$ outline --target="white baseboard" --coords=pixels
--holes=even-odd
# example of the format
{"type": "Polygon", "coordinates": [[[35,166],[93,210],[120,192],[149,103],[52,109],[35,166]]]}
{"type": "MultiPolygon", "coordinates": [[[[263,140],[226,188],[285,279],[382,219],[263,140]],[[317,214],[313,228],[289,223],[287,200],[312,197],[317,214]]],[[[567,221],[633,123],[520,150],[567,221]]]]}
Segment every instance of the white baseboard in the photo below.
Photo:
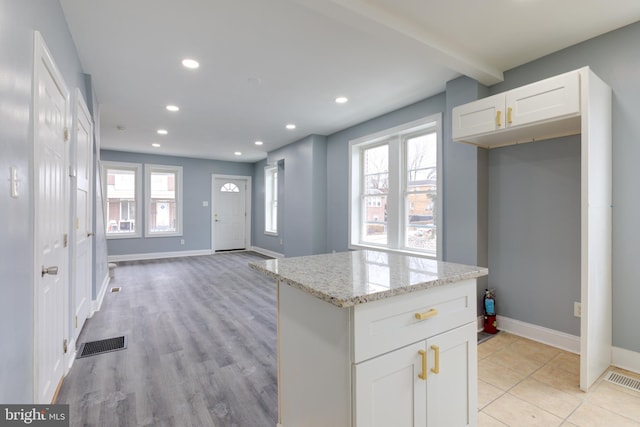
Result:
{"type": "MultiPolygon", "coordinates": [[[[556,347],[576,354],[580,354],[580,337],[553,330],[502,316],[497,316],[497,323],[498,329],[504,331],[529,339],[556,347]]],[[[640,374],[640,352],[636,352],[616,347],[612,347],[611,365],[623,369],[640,374]]],[[[478,316],[478,330],[483,330],[483,316],[478,316]]]]}
{"type": "Polygon", "coordinates": [[[520,336],[577,354],[580,354],[580,337],[532,324],[501,316],[497,316],[497,329],[504,331],[520,336]]]}
{"type": "Polygon", "coordinates": [[[101,287],[98,292],[96,299],[93,302],[91,311],[88,317],[92,317],[94,313],[100,310],[101,306],[107,290],[108,286],[110,282],[110,276],[107,274],[104,278],[101,287]]]}
{"type": "Polygon", "coordinates": [[[284,258],[284,255],[276,252],[261,248],[253,246],[249,249],[253,251],[270,257],[279,259],[284,258]]]}
{"type": "Polygon", "coordinates": [[[115,255],[108,256],[108,262],[132,261],[156,259],[170,258],[185,257],[196,256],[211,255],[212,253],[210,249],[205,250],[180,251],[170,252],[165,252],[147,253],[137,254],[115,255]]]}
{"type": "Polygon", "coordinates": [[[616,347],[612,347],[612,365],[623,369],[637,373],[640,373],[640,353],[616,347]]]}

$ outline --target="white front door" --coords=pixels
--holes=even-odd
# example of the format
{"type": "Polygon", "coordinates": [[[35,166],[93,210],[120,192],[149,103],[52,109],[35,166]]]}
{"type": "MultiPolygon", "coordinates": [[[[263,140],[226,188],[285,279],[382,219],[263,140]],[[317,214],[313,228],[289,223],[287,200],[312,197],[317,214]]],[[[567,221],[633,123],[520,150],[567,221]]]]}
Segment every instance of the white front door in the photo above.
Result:
{"type": "Polygon", "coordinates": [[[57,387],[64,374],[63,357],[63,342],[65,338],[65,302],[68,296],[67,251],[67,196],[66,191],[68,180],[66,161],[68,133],[67,126],[69,106],[69,93],[40,35],[36,31],[34,75],[34,176],[35,223],[34,244],[35,250],[34,263],[35,308],[34,317],[34,395],[35,403],[47,404],[51,402],[57,387]]]}
{"type": "Polygon", "coordinates": [[[246,245],[246,225],[247,205],[246,201],[247,183],[246,179],[233,179],[222,177],[216,177],[213,181],[213,229],[214,251],[240,249],[245,249],[246,245]]]}
{"type": "Polygon", "coordinates": [[[76,205],[75,228],[75,276],[73,284],[73,298],[75,313],[73,338],[76,340],[89,314],[91,295],[92,271],[92,238],[93,234],[92,219],[92,202],[93,148],[93,132],[91,116],[80,92],[77,90],[77,121],[75,130],[76,134],[76,205]]]}

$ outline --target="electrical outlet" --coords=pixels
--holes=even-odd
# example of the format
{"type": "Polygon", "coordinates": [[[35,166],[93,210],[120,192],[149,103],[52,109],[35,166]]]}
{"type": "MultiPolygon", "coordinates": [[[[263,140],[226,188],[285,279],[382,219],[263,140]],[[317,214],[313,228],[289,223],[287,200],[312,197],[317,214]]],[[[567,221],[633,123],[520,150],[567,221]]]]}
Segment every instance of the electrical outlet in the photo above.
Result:
{"type": "Polygon", "coordinates": [[[574,302],[574,316],[579,318],[580,316],[581,318],[581,303],[579,302],[574,302]]]}
{"type": "Polygon", "coordinates": [[[181,245],[184,245],[185,244],[185,240],[183,239],[181,239],[180,242],[181,245]]]}

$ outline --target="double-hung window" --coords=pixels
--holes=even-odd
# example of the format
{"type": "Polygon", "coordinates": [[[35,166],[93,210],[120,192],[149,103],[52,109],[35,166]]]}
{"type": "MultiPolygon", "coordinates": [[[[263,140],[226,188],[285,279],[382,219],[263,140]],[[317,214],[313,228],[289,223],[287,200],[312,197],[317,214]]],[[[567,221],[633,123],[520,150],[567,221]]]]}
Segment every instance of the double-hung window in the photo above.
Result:
{"type": "Polygon", "coordinates": [[[145,235],[148,237],[159,236],[177,236],[182,235],[182,167],[176,166],[153,165],[145,164],[146,178],[145,192],[146,198],[146,224],[145,235]]]}
{"type": "Polygon", "coordinates": [[[137,221],[138,217],[141,197],[141,171],[142,167],[140,164],[113,162],[104,161],[102,165],[103,193],[105,197],[106,213],[106,236],[110,238],[141,237],[140,227],[137,221]]]}
{"type": "Polygon", "coordinates": [[[278,209],[278,167],[277,164],[270,166],[265,167],[265,233],[270,234],[277,235],[278,231],[277,223],[278,219],[277,211],[278,209]]]}
{"type": "Polygon", "coordinates": [[[440,253],[441,238],[439,239],[441,204],[439,174],[441,151],[441,116],[438,114],[350,142],[350,247],[354,249],[363,248],[375,248],[419,254],[437,258],[440,253]]]}

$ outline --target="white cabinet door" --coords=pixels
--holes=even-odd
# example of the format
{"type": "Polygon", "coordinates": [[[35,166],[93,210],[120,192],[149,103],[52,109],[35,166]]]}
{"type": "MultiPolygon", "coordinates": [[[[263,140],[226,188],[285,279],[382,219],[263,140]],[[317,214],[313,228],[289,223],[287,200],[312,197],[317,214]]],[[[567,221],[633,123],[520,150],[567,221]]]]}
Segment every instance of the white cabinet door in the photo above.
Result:
{"type": "Polygon", "coordinates": [[[428,363],[427,394],[427,423],[428,427],[451,426],[475,426],[477,422],[477,339],[475,323],[470,323],[427,340],[428,363]]]}
{"type": "Polygon", "coordinates": [[[506,92],[506,115],[507,127],[514,127],[552,119],[557,119],[568,116],[580,114],[580,73],[572,72],[550,78],[506,92]]]}
{"type": "Polygon", "coordinates": [[[426,381],[418,377],[422,372],[422,358],[420,350],[425,351],[425,342],[422,341],[355,365],[354,371],[355,393],[355,427],[422,427],[426,425],[426,381]]]}
{"type": "Polygon", "coordinates": [[[453,119],[452,124],[452,140],[460,140],[472,136],[483,134],[505,128],[505,123],[504,111],[505,105],[505,94],[498,94],[459,106],[453,108],[452,115],[453,119]]]}

